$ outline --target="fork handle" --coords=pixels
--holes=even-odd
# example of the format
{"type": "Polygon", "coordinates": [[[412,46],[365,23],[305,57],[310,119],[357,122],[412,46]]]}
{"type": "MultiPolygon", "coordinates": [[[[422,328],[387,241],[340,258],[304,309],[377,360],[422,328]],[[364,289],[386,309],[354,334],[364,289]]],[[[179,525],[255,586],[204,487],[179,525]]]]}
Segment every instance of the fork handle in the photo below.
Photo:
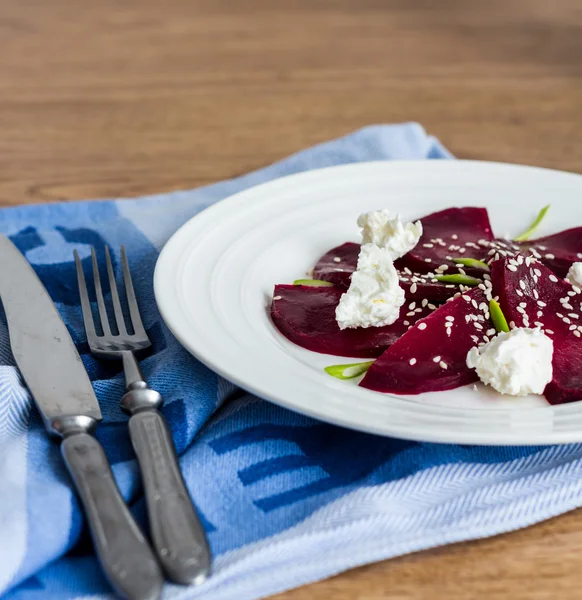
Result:
{"type": "Polygon", "coordinates": [[[153,553],[123,499],[115,482],[108,460],[100,443],[91,434],[77,431],[69,435],[66,434],[61,444],[61,452],[86,513],[96,551],[109,582],[120,596],[129,600],[153,600],[160,596],[163,583],[163,576],[153,553]]]}
{"type": "Polygon", "coordinates": [[[211,555],[204,529],[193,505],[180,470],[175,448],[167,422],[155,406],[131,410],[128,405],[135,405],[136,401],[128,402],[128,396],[149,395],[151,401],[156,394],[160,401],[153,403],[160,406],[162,396],[146,387],[133,388],[125,396],[122,405],[132,415],[129,421],[129,430],[131,439],[138,461],[143,481],[153,544],[164,569],[171,580],[181,584],[197,584],[203,582],[210,570],[211,555]]]}

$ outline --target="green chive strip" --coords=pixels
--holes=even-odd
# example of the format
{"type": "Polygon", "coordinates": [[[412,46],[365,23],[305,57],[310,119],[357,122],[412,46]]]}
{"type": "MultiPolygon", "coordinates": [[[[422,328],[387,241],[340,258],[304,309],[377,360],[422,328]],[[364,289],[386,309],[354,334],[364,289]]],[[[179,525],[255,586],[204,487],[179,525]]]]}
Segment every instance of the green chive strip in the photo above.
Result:
{"type": "Polygon", "coordinates": [[[509,332],[510,330],[506,319],[498,302],[493,299],[491,299],[489,303],[489,311],[495,328],[497,332],[509,332]]]}
{"type": "Polygon", "coordinates": [[[490,271],[490,267],[484,262],[480,260],[472,258],[452,258],[453,262],[460,264],[464,266],[469,267],[480,269],[486,271],[490,271]]]}
{"type": "Polygon", "coordinates": [[[298,279],[293,282],[293,285],[307,286],[312,287],[330,287],[334,285],[328,281],[313,279],[298,279]]]}
{"type": "Polygon", "coordinates": [[[465,275],[457,274],[453,274],[449,275],[438,275],[434,278],[441,282],[454,284],[471,286],[475,286],[483,282],[480,279],[465,275]]]}
{"type": "Polygon", "coordinates": [[[344,380],[354,378],[365,373],[374,361],[357,363],[332,365],[325,368],[325,371],[330,375],[339,379],[344,380]]]}
{"type": "Polygon", "coordinates": [[[515,238],[514,237],[514,241],[520,242],[528,240],[533,233],[537,228],[545,216],[550,207],[550,204],[541,209],[538,215],[530,227],[523,233],[515,238]]]}

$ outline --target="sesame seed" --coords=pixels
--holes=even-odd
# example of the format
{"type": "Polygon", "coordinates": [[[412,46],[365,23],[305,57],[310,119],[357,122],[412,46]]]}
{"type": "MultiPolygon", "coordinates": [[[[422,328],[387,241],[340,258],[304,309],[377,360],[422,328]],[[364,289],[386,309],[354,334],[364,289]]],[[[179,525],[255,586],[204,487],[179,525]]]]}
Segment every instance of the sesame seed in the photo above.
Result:
{"type": "Polygon", "coordinates": [[[406,313],[406,316],[412,317],[415,316],[415,312],[413,311],[406,313]]]}
{"type": "Polygon", "coordinates": [[[422,307],[426,307],[428,303],[428,301],[426,298],[422,300],[421,305],[422,307]]]}
{"type": "Polygon", "coordinates": [[[479,283],[478,288],[484,291],[486,290],[485,286],[484,284],[480,284],[479,283]]]}
{"type": "Polygon", "coordinates": [[[442,360],[439,364],[439,366],[443,369],[447,369],[447,364],[443,361],[442,360]]]}
{"type": "Polygon", "coordinates": [[[576,292],[574,291],[568,291],[567,294],[568,296],[572,297],[576,295],[576,292]]]}
{"type": "Polygon", "coordinates": [[[482,330],[483,328],[483,326],[478,322],[474,322],[473,324],[477,329],[482,330]]]}
{"type": "Polygon", "coordinates": [[[551,260],[555,258],[556,257],[552,254],[549,253],[545,255],[545,258],[549,260],[551,260]]]}
{"type": "Polygon", "coordinates": [[[412,275],[412,271],[407,267],[405,267],[404,270],[405,273],[409,275],[412,275]]]}
{"type": "Polygon", "coordinates": [[[465,322],[468,324],[471,320],[471,315],[465,315],[465,322]]]}
{"type": "Polygon", "coordinates": [[[483,278],[485,281],[489,281],[490,283],[491,279],[491,278],[489,274],[485,274],[484,273],[483,278]]]}
{"type": "Polygon", "coordinates": [[[499,252],[498,254],[496,251],[494,258],[495,261],[499,260],[500,258],[499,252]]]}
{"type": "Polygon", "coordinates": [[[490,341],[488,336],[486,335],[484,335],[483,338],[483,342],[488,343],[490,342],[488,341],[490,341]]]}
{"type": "Polygon", "coordinates": [[[447,284],[446,283],[445,288],[455,288],[455,285],[453,284],[447,284]]]}
{"type": "Polygon", "coordinates": [[[527,308],[527,304],[526,302],[522,302],[518,305],[525,308],[526,306],[527,308]]]}
{"type": "Polygon", "coordinates": [[[451,329],[449,328],[447,328],[446,331],[447,336],[450,337],[451,335],[451,329]]]}
{"type": "Polygon", "coordinates": [[[279,296],[275,296],[274,295],[273,300],[279,300],[283,297],[279,296]]]}
{"type": "Polygon", "coordinates": [[[537,291],[537,290],[534,289],[533,291],[533,295],[536,300],[540,299],[539,298],[539,295],[537,291]]]}
{"type": "Polygon", "coordinates": [[[335,268],[334,271],[338,272],[342,272],[345,270],[341,268],[335,268]]]}
{"type": "Polygon", "coordinates": [[[479,339],[477,336],[473,335],[471,335],[471,338],[474,343],[478,343],[479,339]]]}
{"type": "Polygon", "coordinates": [[[404,320],[403,323],[403,325],[407,326],[411,324],[410,323],[408,320],[404,320]]]}
{"type": "Polygon", "coordinates": [[[546,307],[547,305],[546,303],[540,300],[537,300],[537,305],[542,308],[546,307]]]}
{"type": "Polygon", "coordinates": [[[480,321],[483,322],[485,321],[485,319],[484,315],[479,314],[476,318],[480,321]]]}
{"type": "Polygon", "coordinates": [[[541,258],[541,254],[534,248],[533,247],[529,250],[533,256],[539,259],[541,258]]]}
{"type": "Polygon", "coordinates": [[[494,255],[496,251],[494,250],[496,249],[492,249],[488,251],[487,255],[490,256],[494,255]]]}
{"type": "Polygon", "coordinates": [[[415,294],[417,290],[417,284],[415,283],[413,283],[410,288],[410,292],[413,294],[415,294]]]}
{"type": "Polygon", "coordinates": [[[521,297],[523,297],[523,292],[521,290],[517,289],[515,290],[517,295],[521,297]]]}
{"type": "Polygon", "coordinates": [[[527,256],[525,260],[525,263],[528,268],[531,264],[531,257],[529,256],[527,256]]]}
{"type": "Polygon", "coordinates": [[[536,274],[538,277],[542,275],[542,274],[540,270],[536,268],[537,269],[534,269],[535,276],[536,274]]]}
{"type": "Polygon", "coordinates": [[[536,316],[539,318],[543,316],[543,312],[541,311],[537,311],[536,316]]]}
{"type": "Polygon", "coordinates": [[[464,294],[463,293],[462,297],[465,301],[470,302],[471,300],[471,299],[468,295],[464,294]]]}
{"type": "Polygon", "coordinates": [[[557,277],[556,277],[553,275],[549,275],[550,282],[551,281],[555,283],[559,282],[558,281],[557,277]]]}
{"type": "Polygon", "coordinates": [[[540,245],[538,245],[538,247],[540,250],[545,251],[547,249],[546,246],[540,245]]]}
{"type": "Polygon", "coordinates": [[[338,263],[341,262],[341,258],[336,256],[336,257],[333,258],[334,262],[338,263]]]}
{"type": "Polygon", "coordinates": [[[436,356],[432,358],[433,362],[437,363],[441,361],[441,356],[436,356]]]}
{"type": "Polygon", "coordinates": [[[452,260],[452,257],[447,255],[447,256],[444,257],[448,260],[452,260]]]}
{"type": "Polygon", "coordinates": [[[571,323],[570,319],[566,317],[565,317],[562,319],[564,323],[569,324],[571,323]]]}
{"type": "Polygon", "coordinates": [[[519,284],[522,290],[525,290],[526,289],[526,285],[524,281],[520,279],[519,284]]]}
{"type": "Polygon", "coordinates": [[[573,290],[575,293],[576,294],[580,294],[582,291],[580,288],[574,285],[573,286],[573,290]]]}
{"type": "Polygon", "coordinates": [[[414,309],[416,305],[416,303],[415,302],[411,302],[409,305],[409,310],[414,310],[414,309]]]}
{"type": "Polygon", "coordinates": [[[488,308],[486,303],[485,302],[481,302],[479,305],[479,309],[485,312],[487,309],[488,308]]]}
{"type": "Polygon", "coordinates": [[[458,235],[456,234],[452,234],[451,237],[453,240],[457,240],[458,239],[458,235]]]}
{"type": "Polygon", "coordinates": [[[573,306],[569,303],[563,303],[563,308],[564,308],[568,310],[574,310],[573,306]]]}
{"type": "Polygon", "coordinates": [[[569,331],[573,331],[577,329],[577,326],[575,325],[571,325],[570,324],[569,331]]]}
{"type": "Polygon", "coordinates": [[[414,309],[415,314],[416,313],[418,313],[422,312],[422,308],[418,307],[414,309]]]}
{"type": "Polygon", "coordinates": [[[540,321],[535,321],[534,324],[535,325],[538,327],[542,328],[543,327],[543,323],[539,322],[540,321]]]}
{"type": "Polygon", "coordinates": [[[517,311],[523,314],[525,314],[525,309],[523,307],[519,306],[517,307],[517,311]]]}
{"type": "Polygon", "coordinates": [[[460,274],[465,275],[466,275],[466,274],[465,270],[461,267],[458,267],[458,270],[460,274]]]}
{"type": "Polygon", "coordinates": [[[433,248],[434,246],[434,244],[430,243],[425,243],[424,242],[423,247],[428,248],[433,248]]]}
{"type": "Polygon", "coordinates": [[[418,329],[422,330],[426,329],[427,326],[426,323],[421,322],[421,323],[418,324],[418,329]]]}
{"type": "Polygon", "coordinates": [[[464,254],[466,250],[467,249],[460,247],[462,248],[458,248],[460,249],[458,250],[460,254],[464,254]]]}
{"type": "Polygon", "coordinates": [[[475,299],[473,299],[472,298],[471,303],[475,309],[478,309],[478,305],[475,299]]]}
{"type": "Polygon", "coordinates": [[[443,270],[443,271],[448,269],[448,265],[444,264],[443,264],[439,266],[438,269],[443,270]]]}
{"type": "Polygon", "coordinates": [[[428,307],[431,310],[436,310],[437,307],[434,304],[430,303],[429,302],[428,307]]]}
{"type": "Polygon", "coordinates": [[[545,333],[552,335],[554,334],[554,331],[550,329],[545,329],[545,333]]]}
{"type": "Polygon", "coordinates": [[[416,365],[417,359],[415,358],[411,358],[409,361],[409,363],[412,367],[415,363],[416,365]]]}
{"type": "Polygon", "coordinates": [[[430,258],[425,258],[425,262],[429,263],[432,262],[430,258]]]}
{"type": "Polygon", "coordinates": [[[577,319],[579,318],[579,315],[575,313],[568,313],[568,316],[572,318],[577,319]]]}
{"type": "Polygon", "coordinates": [[[496,331],[494,328],[486,331],[486,334],[489,336],[495,335],[496,331]]]}
{"type": "Polygon", "coordinates": [[[560,313],[556,313],[556,314],[559,318],[563,318],[564,316],[564,315],[560,313]]]}
{"type": "Polygon", "coordinates": [[[580,338],[582,334],[577,330],[576,330],[574,331],[573,332],[573,333],[575,336],[580,338]]]}
{"type": "Polygon", "coordinates": [[[453,322],[455,320],[453,316],[447,316],[445,317],[446,321],[453,322]]]}

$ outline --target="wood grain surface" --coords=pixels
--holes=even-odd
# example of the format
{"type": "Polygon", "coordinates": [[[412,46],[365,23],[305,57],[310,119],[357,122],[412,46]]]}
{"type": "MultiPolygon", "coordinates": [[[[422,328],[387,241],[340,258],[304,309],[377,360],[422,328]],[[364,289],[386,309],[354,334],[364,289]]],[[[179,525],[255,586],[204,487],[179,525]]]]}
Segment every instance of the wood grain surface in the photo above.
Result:
{"type": "MultiPolygon", "coordinates": [[[[525,163],[582,172],[582,0],[165,0],[102,0],[93,3],[68,0],[3,0],[0,4],[0,205],[146,194],[198,186],[258,168],[305,147],[344,134],[368,124],[417,120],[460,157],[525,163]]],[[[582,594],[582,513],[575,512],[529,529],[483,541],[457,545],[362,568],[276,597],[280,600],[375,600],[381,598],[405,600],[454,600],[478,598],[524,600],[578,600],[582,594]]]]}

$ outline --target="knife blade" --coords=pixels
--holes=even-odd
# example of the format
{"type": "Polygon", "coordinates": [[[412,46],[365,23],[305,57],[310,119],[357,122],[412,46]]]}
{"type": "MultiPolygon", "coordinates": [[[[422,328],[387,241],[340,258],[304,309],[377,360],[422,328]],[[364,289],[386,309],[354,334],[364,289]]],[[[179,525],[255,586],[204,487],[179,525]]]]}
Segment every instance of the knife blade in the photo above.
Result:
{"type": "Polygon", "coordinates": [[[103,448],[91,434],[102,415],[90,380],[70,335],[47,291],[26,259],[6,236],[0,235],[0,296],[7,319],[10,344],[18,367],[43,418],[48,431],[61,437],[61,452],[86,513],[96,551],[104,571],[112,586],[119,595],[130,600],[153,600],[160,596],[163,583],[161,569],[150,547],[121,496],[103,448]]]}
{"type": "Polygon", "coordinates": [[[101,420],[101,411],[90,380],[71,337],[54,304],[30,264],[8,238],[0,235],[0,296],[3,302],[9,328],[10,342],[16,363],[35,401],[49,431],[58,434],[75,418],[83,418],[91,427],[101,420]]]}

